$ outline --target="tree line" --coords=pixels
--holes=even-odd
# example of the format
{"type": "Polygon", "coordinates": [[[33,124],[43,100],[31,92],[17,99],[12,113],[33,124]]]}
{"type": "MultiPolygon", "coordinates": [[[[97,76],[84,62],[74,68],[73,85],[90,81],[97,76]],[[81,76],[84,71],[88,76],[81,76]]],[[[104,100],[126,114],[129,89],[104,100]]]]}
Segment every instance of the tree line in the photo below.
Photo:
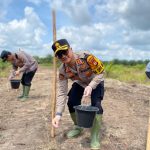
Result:
{"type": "MultiPolygon", "coordinates": [[[[125,60],[113,59],[115,60],[107,61],[103,61],[105,65],[106,64],[111,64],[109,63],[116,64],[129,65],[133,66],[139,64],[147,64],[150,60],[125,60]]],[[[42,57],[34,56],[34,57],[38,62],[40,64],[48,63],[52,64],[53,62],[53,56],[49,54],[50,55],[45,56],[47,57],[42,57]]]]}
{"type": "Polygon", "coordinates": [[[132,66],[140,64],[145,64],[146,65],[150,60],[123,60],[115,59],[111,61],[103,61],[105,65],[106,64],[116,64],[114,65],[121,64],[127,66],[129,65],[132,66]]]}
{"type": "MultiPolygon", "coordinates": [[[[115,59],[111,61],[103,61],[105,65],[112,64],[112,65],[114,64],[118,65],[116,64],[128,65],[133,66],[139,64],[144,64],[146,65],[150,60],[123,60],[115,59]]],[[[44,57],[34,56],[34,57],[38,62],[40,64],[51,64],[52,66],[53,62],[53,56],[49,54],[50,55],[48,55],[44,57]]],[[[6,68],[9,64],[10,63],[3,63],[1,59],[0,61],[0,70],[2,70],[6,68]]],[[[58,66],[60,63],[58,60],[57,62],[58,66]]]]}

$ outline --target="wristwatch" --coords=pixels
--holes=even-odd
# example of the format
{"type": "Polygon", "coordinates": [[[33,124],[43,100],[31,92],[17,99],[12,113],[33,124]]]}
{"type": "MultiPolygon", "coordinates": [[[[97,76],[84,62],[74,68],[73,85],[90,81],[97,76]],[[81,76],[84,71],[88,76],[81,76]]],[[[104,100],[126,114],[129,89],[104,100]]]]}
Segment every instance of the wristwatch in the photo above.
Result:
{"type": "Polygon", "coordinates": [[[62,116],[62,113],[58,112],[56,112],[56,115],[62,116]]]}

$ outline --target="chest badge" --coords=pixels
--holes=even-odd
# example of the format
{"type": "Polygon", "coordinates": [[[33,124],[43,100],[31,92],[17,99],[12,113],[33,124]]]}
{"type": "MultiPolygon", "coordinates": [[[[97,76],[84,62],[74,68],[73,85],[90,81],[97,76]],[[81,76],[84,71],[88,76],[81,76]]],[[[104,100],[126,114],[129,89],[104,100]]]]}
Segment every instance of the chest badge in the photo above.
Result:
{"type": "Polygon", "coordinates": [[[76,62],[79,66],[80,65],[84,64],[84,61],[80,60],[82,59],[77,59],[76,62]]]}

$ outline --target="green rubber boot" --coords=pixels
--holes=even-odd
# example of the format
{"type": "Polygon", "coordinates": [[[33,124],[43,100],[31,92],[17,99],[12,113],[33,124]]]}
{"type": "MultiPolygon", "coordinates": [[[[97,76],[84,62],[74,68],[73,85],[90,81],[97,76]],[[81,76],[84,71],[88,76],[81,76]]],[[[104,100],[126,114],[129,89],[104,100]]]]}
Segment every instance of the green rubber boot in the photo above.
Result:
{"type": "Polygon", "coordinates": [[[67,134],[67,138],[73,138],[79,136],[83,130],[84,129],[78,126],[77,125],[76,117],[75,113],[70,113],[70,115],[74,123],[74,125],[73,129],[68,132],[67,134]]]}
{"type": "Polygon", "coordinates": [[[29,96],[30,86],[25,86],[24,95],[22,99],[20,100],[23,101],[24,101],[28,99],[29,98],[28,94],[29,96]]]}
{"type": "Polygon", "coordinates": [[[95,150],[100,149],[100,138],[99,134],[101,125],[102,117],[102,115],[98,114],[97,113],[94,119],[93,125],[91,129],[91,150],[95,150]]]}
{"type": "Polygon", "coordinates": [[[23,86],[23,91],[22,95],[18,96],[19,100],[20,99],[24,97],[25,87],[23,84],[22,88],[23,86]]]}

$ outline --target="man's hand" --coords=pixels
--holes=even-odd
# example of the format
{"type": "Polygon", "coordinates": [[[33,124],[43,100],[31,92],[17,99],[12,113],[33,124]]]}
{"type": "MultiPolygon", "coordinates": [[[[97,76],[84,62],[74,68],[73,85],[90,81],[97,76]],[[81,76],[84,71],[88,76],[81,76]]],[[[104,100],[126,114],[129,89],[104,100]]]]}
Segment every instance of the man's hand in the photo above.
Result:
{"type": "Polygon", "coordinates": [[[8,78],[9,81],[13,79],[12,75],[11,77],[10,75],[8,78]]]}
{"type": "Polygon", "coordinates": [[[56,115],[54,119],[53,117],[52,124],[55,128],[58,128],[59,127],[59,123],[61,119],[61,116],[57,115],[56,115]]]}
{"type": "Polygon", "coordinates": [[[15,70],[15,74],[17,77],[20,73],[20,71],[18,69],[16,72],[15,70]]]}
{"type": "Polygon", "coordinates": [[[84,92],[84,96],[83,94],[84,97],[91,96],[92,90],[93,89],[89,86],[85,87],[84,92]]]}

